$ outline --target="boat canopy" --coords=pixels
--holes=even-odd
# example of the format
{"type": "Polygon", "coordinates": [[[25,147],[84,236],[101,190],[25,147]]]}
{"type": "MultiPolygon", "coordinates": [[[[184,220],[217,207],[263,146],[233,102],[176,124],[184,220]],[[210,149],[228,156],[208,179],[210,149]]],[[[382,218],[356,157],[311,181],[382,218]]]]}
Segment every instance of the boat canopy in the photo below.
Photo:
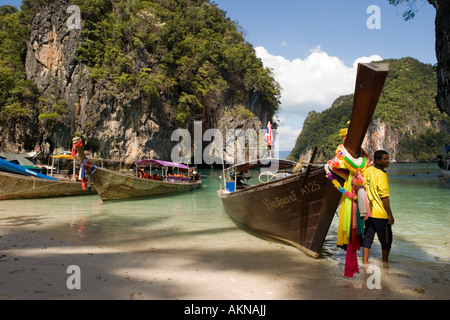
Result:
{"type": "Polygon", "coordinates": [[[159,168],[168,167],[180,168],[181,169],[187,170],[190,168],[189,167],[183,164],[160,160],[150,159],[143,159],[136,162],[135,163],[136,165],[141,166],[150,166],[159,168]]]}
{"type": "Polygon", "coordinates": [[[26,167],[31,169],[36,168],[37,168],[34,163],[30,161],[26,154],[18,154],[6,153],[2,152],[1,154],[0,152],[0,158],[12,163],[26,167]]]}
{"type": "Polygon", "coordinates": [[[294,168],[297,164],[297,163],[292,161],[280,159],[271,158],[267,158],[265,159],[259,159],[244,163],[236,165],[232,167],[235,171],[240,171],[257,168],[273,167],[277,167],[279,169],[277,170],[282,170],[294,168]]]}
{"type": "Polygon", "coordinates": [[[58,180],[58,179],[42,174],[39,173],[29,169],[27,167],[16,164],[5,160],[0,157],[0,171],[10,172],[11,173],[29,176],[32,176],[40,178],[54,180],[58,180]]]}

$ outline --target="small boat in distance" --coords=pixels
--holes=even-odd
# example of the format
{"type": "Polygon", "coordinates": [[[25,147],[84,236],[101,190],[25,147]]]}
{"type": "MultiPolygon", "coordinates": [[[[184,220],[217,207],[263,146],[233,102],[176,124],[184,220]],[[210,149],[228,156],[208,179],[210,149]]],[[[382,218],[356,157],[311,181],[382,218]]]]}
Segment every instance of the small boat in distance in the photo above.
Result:
{"type": "MultiPolygon", "coordinates": [[[[183,164],[166,161],[151,159],[144,159],[136,162],[136,172],[134,176],[132,175],[115,171],[94,166],[90,164],[84,153],[83,146],[76,146],[76,150],[81,159],[85,159],[82,164],[86,169],[86,173],[90,175],[96,190],[102,201],[121,200],[135,198],[140,198],[170,194],[201,188],[202,184],[200,177],[193,169],[183,164]],[[152,169],[157,168],[161,170],[161,174],[153,174],[152,169]],[[144,172],[146,167],[150,168],[149,172],[144,172]]],[[[76,136],[74,142],[74,146],[79,140],[78,141],[76,136]]]]}
{"type": "MultiPolygon", "coordinates": [[[[277,172],[272,173],[274,179],[257,185],[246,185],[239,181],[246,169],[267,166],[280,169],[294,165],[278,160],[252,161],[248,163],[233,166],[234,180],[228,182],[218,193],[229,216],[238,226],[257,235],[282,241],[298,248],[314,258],[318,257],[341,198],[341,194],[335,187],[328,177],[324,167],[313,165],[316,152],[316,148],[306,169],[283,177],[277,172]]],[[[360,156],[361,146],[366,133],[388,73],[388,64],[371,63],[369,64],[359,64],[355,88],[352,114],[344,146],[350,155],[356,158],[360,156]]]]}

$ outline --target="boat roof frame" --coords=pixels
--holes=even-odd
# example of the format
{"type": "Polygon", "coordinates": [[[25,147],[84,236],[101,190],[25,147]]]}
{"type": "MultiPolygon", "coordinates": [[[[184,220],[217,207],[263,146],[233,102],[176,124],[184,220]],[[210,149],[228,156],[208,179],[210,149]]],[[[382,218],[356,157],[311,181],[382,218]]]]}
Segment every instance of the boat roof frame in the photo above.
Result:
{"type": "Polygon", "coordinates": [[[141,159],[143,160],[136,161],[135,164],[137,166],[148,166],[160,168],[169,167],[178,168],[182,170],[189,170],[189,167],[186,165],[181,163],[177,163],[173,162],[160,160],[154,159],[141,159]]]}
{"type": "Polygon", "coordinates": [[[248,170],[249,169],[262,168],[271,167],[275,163],[274,162],[278,164],[278,170],[282,170],[294,168],[297,164],[297,162],[295,162],[288,160],[273,158],[265,158],[261,159],[257,159],[242,163],[234,165],[226,169],[228,170],[232,169],[236,171],[248,170]]]}

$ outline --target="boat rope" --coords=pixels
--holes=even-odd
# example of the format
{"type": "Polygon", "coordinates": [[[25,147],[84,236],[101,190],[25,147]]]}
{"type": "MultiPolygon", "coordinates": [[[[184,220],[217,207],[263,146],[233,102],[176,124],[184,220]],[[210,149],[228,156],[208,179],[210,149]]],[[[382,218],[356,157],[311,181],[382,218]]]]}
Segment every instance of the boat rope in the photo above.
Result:
{"type": "Polygon", "coordinates": [[[320,164],[316,163],[313,163],[301,161],[298,161],[299,164],[304,164],[313,166],[317,166],[320,164]]]}
{"type": "Polygon", "coordinates": [[[293,170],[294,175],[295,174],[303,171],[302,169],[306,168],[303,166],[305,165],[311,166],[313,167],[317,167],[318,165],[319,164],[308,162],[298,161],[293,170]]]}
{"type": "Polygon", "coordinates": [[[285,173],[277,173],[277,174],[270,172],[262,172],[258,177],[258,178],[261,183],[265,183],[269,182],[273,179],[278,178],[282,178],[286,176],[285,173]],[[261,177],[265,175],[271,175],[271,177],[269,177],[267,181],[262,181],[261,177]]]}

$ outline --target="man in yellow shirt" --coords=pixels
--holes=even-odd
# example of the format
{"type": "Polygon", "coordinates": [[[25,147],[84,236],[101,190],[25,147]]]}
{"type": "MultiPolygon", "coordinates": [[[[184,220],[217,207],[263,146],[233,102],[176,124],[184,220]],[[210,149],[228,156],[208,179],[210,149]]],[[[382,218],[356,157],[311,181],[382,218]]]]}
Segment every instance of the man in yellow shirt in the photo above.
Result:
{"type": "Polygon", "coordinates": [[[395,223],[390,206],[389,197],[389,187],[388,176],[384,170],[389,166],[389,156],[387,152],[383,150],[379,150],[374,153],[374,165],[366,169],[364,176],[366,183],[366,189],[372,213],[372,217],[367,219],[365,225],[364,236],[362,240],[363,254],[363,263],[367,264],[371,246],[373,242],[375,234],[376,233],[381,244],[382,250],[382,258],[383,262],[388,262],[389,253],[391,248],[392,240],[392,230],[391,226],[395,223]]]}

